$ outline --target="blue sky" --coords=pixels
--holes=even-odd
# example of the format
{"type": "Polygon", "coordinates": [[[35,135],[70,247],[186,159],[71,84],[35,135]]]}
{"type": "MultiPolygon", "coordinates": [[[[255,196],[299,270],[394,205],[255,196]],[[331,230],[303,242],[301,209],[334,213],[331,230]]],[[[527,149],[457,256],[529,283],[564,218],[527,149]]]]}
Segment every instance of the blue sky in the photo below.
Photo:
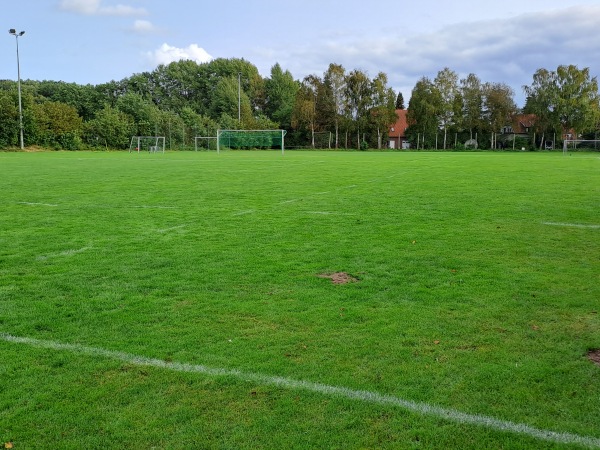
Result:
{"type": "Polygon", "coordinates": [[[531,83],[533,73],[539,68],[555,69],[559,64],[574,64],[580,67],[589,67],[593,76],[600,76],[600,5],[598,1],[542,0],[504,0],[500,3],[478,0],[421,0],[417,2],[404,0],[344,0],[305,0],[294,2],[268,0],[172,1],[156,0],[4,0],[1,22],[6,29],[5,39],[0,40],[0,79],[16,79],[15,38],[8,34],[8,28],[27,31],[19,40],[22,79],[49,80],[96,84],[125,78],[133,74],[152,70],[159,64],[183,58],[204,62],[214,58],[243,58],[256,65],[263,76],[268,76],[273,65],[278,63],[298,80],[309,74],[322,74],[331,62],[342,64],[347,70],[362,69],[373,77],[380,71],[387,73],[392,88],[402,92],[407,103],[416,80],[423,76],[434,77],[439,70],[449,67],[463,77],[472,72],[478,75],[482,81],[505,82],[514,89],[518,103],[522,103],[522,85],[531,83]]]}

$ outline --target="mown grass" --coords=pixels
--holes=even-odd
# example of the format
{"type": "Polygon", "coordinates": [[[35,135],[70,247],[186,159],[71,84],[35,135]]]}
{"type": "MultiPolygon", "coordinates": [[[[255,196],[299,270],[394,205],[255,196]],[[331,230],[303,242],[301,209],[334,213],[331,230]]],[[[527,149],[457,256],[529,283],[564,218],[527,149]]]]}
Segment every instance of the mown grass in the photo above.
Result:
{"type": "MultiPolygon", "coordinates": [[[[600,347],[600,160],[596,154],[410,153],[258,152],[139,154],[133,153],[0,153],[0,334],[82,345],[170,361],[224,368],[375,392],[554,431],[600,438],[600,369],[585,358],[588,350],[600,347]],[[316,275],[344,271],[359,281],[340,286],[316,275]]],[[[470,448],[559,448],[560,444],[374,404],[244,381],[234,377],[181,373],[64,351],[42,349],[0,340],[0,442],[13,442],[15,448],[470,448]]]]}

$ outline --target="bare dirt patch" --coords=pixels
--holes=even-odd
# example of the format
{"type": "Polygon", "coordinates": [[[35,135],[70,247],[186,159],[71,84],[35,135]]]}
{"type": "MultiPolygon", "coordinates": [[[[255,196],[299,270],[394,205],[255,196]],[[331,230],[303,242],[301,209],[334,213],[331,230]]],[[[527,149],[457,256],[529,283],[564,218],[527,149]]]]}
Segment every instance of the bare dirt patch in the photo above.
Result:
{"type": "Polygon", "coordinates": [[[589,360],[591,361],[595,364],[599,366],[600,366],[600,349],[592,349],[594,350],[590,350],[587,355],[589,360]]]}
{"type": "Polygon", "coordinates": [[[335,272],[337,273],[325,274],[320,274],[316,276],[329,279],[333,282],[332,283],[337,285],[351,283],[360,281],[359,279],[345,272],[335,272]]]}

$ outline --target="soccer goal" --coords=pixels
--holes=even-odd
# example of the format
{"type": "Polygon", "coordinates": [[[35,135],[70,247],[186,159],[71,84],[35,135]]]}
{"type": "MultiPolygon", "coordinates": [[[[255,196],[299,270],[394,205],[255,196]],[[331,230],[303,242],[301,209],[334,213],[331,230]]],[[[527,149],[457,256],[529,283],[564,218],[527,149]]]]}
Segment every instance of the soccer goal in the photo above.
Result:
{"type": "Polygon", "coordinates": [[[217,150],[217,136],[195,136],[194,141],[195,151],[204,151],[217,150]]]}
{"type": "Polygon", "coordinates": [[[220,152],[221,148],[236,149],[281,149],[282,154],[284,154],[285,146],[285,140],[286,130],[217,130],[216,142],[217,152],[220,152]]]}
{"type": "Polygon", "coordinates": [[[567,154],[570,150],[572,152],[575,151],[600,151],[600,140],[565,140],[563,143],[563,154],[567,154]]]}
{"type": "Polygon", "coordinates": [[[151,153],[155,153],[160,152],[164,153],[165,149],[165,136],[133,136],[130,143],[129,152],[136,151],[139,153],[141,151],[146,151],[151,153]]]}
{"type": "Polygon", "coordinates": [[[333,136],[332,132],[327,131],[323,132],[314,132],[314,147],[318,149],[331,149],[333,140],[333,136]]]}

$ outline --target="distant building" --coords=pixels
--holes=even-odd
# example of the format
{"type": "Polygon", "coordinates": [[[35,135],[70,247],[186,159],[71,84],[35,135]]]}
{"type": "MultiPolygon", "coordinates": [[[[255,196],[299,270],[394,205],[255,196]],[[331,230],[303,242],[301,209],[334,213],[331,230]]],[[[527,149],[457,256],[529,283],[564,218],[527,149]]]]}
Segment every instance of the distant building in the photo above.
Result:
{"type": "Polygon", "coordinates": [[[536,116],[533,114],[517,114],[512,117],[512,123],[503,127],[500,134],[507,135],[515,135],[518,137],[528,137],[533,130],[535,125],[536,116]]]}
{"type": "Polygon", "coordinates": [[[407,109],[397,109],[396,113],[398,117],[397,121],[390,127],[388,135],[389,139],[389,143],[388,147],[392,149],[406,149],[410,148],[410,144],[406,136],[406,131],[408,127],[407,116],[407,109]]]}

